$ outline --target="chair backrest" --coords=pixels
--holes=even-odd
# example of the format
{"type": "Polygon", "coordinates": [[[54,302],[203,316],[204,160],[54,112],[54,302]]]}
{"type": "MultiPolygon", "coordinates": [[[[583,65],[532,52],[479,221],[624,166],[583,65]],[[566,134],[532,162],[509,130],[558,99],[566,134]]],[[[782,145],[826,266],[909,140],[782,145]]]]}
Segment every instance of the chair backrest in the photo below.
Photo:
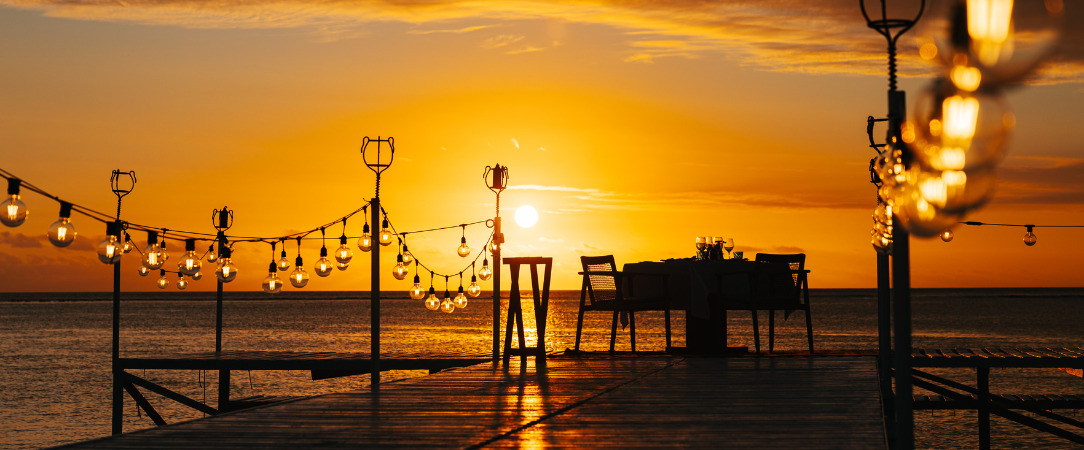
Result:
{"type": "Polygon", "coordinates": [[[758,307],[765,308],[785,308],[791,305],[801,304],[800,296],[802,287],[799,283],[802,275],[800,271],[804,270],[805,254],[778,254],[758,253],[755,258],[755,262],[776,265],[785,265],[791,272],[783,272],[766,266],[761,270],[755,287],[758,307]]]}
{"type": "MultiPolygon", "coordinates": [[[[591,304],[598,302],[615,301],[621,299],[621,293],[620,286],[614,275],[584,275],[584,287],[587,291],[591,304]]],[[[604,256],[580,256],[583,272],[597,271],[616,272],[616,267],[615,260],[612,254],[604,256]]]]}

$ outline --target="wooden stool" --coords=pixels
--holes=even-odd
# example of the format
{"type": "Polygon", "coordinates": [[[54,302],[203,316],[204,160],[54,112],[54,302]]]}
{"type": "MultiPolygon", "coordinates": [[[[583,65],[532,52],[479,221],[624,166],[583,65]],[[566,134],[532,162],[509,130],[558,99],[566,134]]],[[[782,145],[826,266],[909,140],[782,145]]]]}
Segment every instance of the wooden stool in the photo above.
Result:
{"type": "Polygon", "coordinates": [[[538,364],[544,364],[546,358],[545,341],[546,319],[548,312],[548,302],[552,263],[552,257],[514,257],[503,259],[503,263],[510,267],[511,281],[503,361],[507,367],[511,354],[519,355],[525,362],[527,356],[534,356],[538,364]],[[533,302],[538,339],[535,347],[527,347],[525,340],[519,280],[520,265],[529,265],[531,274],[533,302]],[[518,340],[519,348],[511,348],[514,324],[518,329],[518,340]],[[544,265],[544,278],[540,292],[538,265],[544,265]]]}

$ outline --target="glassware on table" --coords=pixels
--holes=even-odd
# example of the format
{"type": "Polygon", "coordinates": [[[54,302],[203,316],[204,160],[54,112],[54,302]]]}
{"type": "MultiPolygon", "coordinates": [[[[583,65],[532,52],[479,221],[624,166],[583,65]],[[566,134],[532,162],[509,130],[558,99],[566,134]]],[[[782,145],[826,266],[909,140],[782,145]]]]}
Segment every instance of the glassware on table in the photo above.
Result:
{"type": "Polygon", "coordinates": [[[712,249],[714,253],[712,259],[723,259],[723,253],[722,244],[724,238],[720,236],[716,236],[712,238],[713,245],[712,243],[712,249]]]}
{"type": "Polygon", "coordinates": [[[734,238],[724,238],[722,242],[723,248],[727,251],[728,257],[727,259],[732,259],[731,253],[734,247],[734,238]]]}
{"type": "Polygon", "coordinates": [[[704,251],[707,247],[707,243],[704,237],[698,236],[695,239],[695,243],[697,252],[696,255],[698,260],[704,259],[704,251]]]}

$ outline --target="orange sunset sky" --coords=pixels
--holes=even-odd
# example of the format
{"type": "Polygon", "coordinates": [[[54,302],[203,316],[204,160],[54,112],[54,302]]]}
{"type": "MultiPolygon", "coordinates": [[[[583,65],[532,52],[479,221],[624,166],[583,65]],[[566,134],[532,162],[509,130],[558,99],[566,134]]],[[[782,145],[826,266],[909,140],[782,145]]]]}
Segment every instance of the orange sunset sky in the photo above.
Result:
{"type": "MultiPolygon", "coordinates": [[[[492,218],[495,200],[480,176],[487,165],[508,165],[512,187],[502,195],[502,216],[507,217],[505,256],[554,256],[554,288],[579,289],[579,255],[614,254],[619,263],[692,256],[694,235],[732,236],[748,258],[757,252],[806,252],[812,288],[866,288],[875,286],[875,254],[869,242],[876,189],[869,183],[865,117],[886,115],[887,72],[884,38],[867,28],[856,1],[810,2],[780,1],[695,2],[523,1],[491,2],[427,1],[357,2],[137,0],[129,2],[0,0],[0,167],[64,199],[102,212],[116,209],[108,178],[113,169],[136,171],[139,183],[123,205],[124,220],[170,229],[212,232],[211,210],[226,205],[236,213],[230,234],[271,237],[317,227],[356,209],[374,194],[374,179],[358,152],[364,136],[396,138],[396,161],[382,179],[381,198],[398,230],[420,230],[492,218]],[[510,219],[516,207],[534,205],[542,217],[534,228],[518,228],[510,219]]],[[[1084,5],[1068,1],[1062,47],[1026,86],[1005,94],[1018,120],[994,200],[967,218],[986,222],[1047,225],[1084,225],[1084,33],[1084,5]]],[[[912,275],[915,287],[1082,286],[1084,228],[1038,228],[1035,247],[1022,244],[1023,228],[957,227],[955,241],[913,240],[912,275]]],[[[93,250],[105,233],[104,225],[78,215],[73,220],[80,236],[71,248],[56,249],[43,238],[59,209],[54,200],[24,191],[31,217],[21,227],[0,229],[0,291],[108,291],[112,287],[111,268],[99,262],[93,250]]],[[[455,255],[460,230],[410,235],[409,248],[426,264],[441,272],[459,272],[464,260],[455,255]]],[[[900,40],[901,87],[912,102],[939,70],[918,56],[918,46],[930,37],[920,26],[900,40]]],[[[227,290],[258,290],[272,252],[267,244],[237,244],[234,257],[242,272],[227,290]]],[[[310,290],[368,290],[369,256],[357,251],[350,269],[310,281],[310,290]]],[[[124,290],[154,290],[154,278],[135,276],[136,254],[124,259],[124,290]]],[[[387,247],[383,289],[406,290],[411,283],[390,278],[395,253],[387,247]]],[[[478,249],[490,231],[479,226],[467,228],[468,242],[478,249]]],[[[301,252],[309,264],[316,260],[320,242],[306,240],[301,252]]],[[[189,290],[214,290],[214,275],[192,284],[189,290]]],[[[349,220],[347,235],[360,235],[361,216],[349,220]]],[[[178,259],[182,244],[170,242],[171,254],[178,259]]],[[[142,248],[146,235],[134,233],[142,248]]]]}

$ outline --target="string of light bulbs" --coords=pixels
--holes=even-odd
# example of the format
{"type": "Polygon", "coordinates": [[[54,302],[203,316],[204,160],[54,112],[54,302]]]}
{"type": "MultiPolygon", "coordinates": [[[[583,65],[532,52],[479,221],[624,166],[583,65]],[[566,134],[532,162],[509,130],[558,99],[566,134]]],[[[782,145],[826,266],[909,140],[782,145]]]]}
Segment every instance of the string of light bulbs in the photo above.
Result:
{"type": "MultiPolygon", "coordinates": [[[[1037,236],[1034,232],[1034,228],[1084,228],[1084,225],[1047,225],[1025,224],[989,223],[978,221],[963,221],[959,224],[970,226],[989,226],[1012,227],[1019,227],[1027,229],[1022,239],[1025,245],[1030,246],[1034,246],[1037,242],[1037,236]]],[[[953,240],[954,236],[954,232],[950,229],[946,229],[940,236],[943,241],[947,243],[953,240]]]]}
{"type": "MultiPolygon", "coordinates": [[[[216,274],[220,281],[229,282],[236,278],[237,270],[231,259],[233,245],[239,242],[251,243],[262,242],[271,244],[272,258],[268,275],[262,284],[263,290],[270,293],[280,292],[283,285],[276,272],[289,270],[291,266],[286,254],[286,240],[294,240],[298,246],[293,270],[289,275],[291,284],[297,288],[305,287],[310,279],[301,255],[301,241],[305,239],[321,239],[320,260],[315,264],[317,276],[329,277],[332,267],[345,271],[353,255],[346,232],[347,220],[358,213],[367,213],[370,202],[326,224],[303,231],[272,237],[225,235],[226,224],[217,234],[180,230],[121,221],[99,211],[66,201],[0,168],[0,174],[8,181],[8,196],[0,205],[0,222],[14,228],[25,222],[29,210],[21,199],[21,187],[60,203],[60,218],[51,226],[47,234],[51,243],[58,247],[67,247],[73,242],[77,234],[71,221],[73,211],[105,224],[107,237],[99,246],[99,259],[108,265],[117,262],[121,256],[134,250],[141,256],[141,263],[137,271],[143,277],[158,269],[160,276],[155,283],[162,290],[172,284],[165,274],[178,274],[177,288],[183,290],[189,285],[186,276],[195,281],[202,278],[202,261],[217,263],[216,274]],[[167,240],[185,242],[185,251],[176,271],[163,268],[168,259],[167,240]],[[326,246],[326,228],[343,223],[340,246],[336,248],[334,265],[330,263],[326,246]],[[141,251],[132,239],[129,230],[147,232],[147,247],[141,251]],[[195,252],[196,241],[211,241],[212,245],[202,255],[195,252]],[[281,258],[275,261],[274,252],[278,243],[283,244],[281,258]],[[213,241],[221,243],[219,251],[215,253],[213,241]],[[308,237],[318,230],[321,237],[308,237]]],[[[410,262],[429,271],[431,276],[430,297],[426,302],[427,308],[448,313],[467,305],[462,278],[469,268],[472,274],[471,285],[465,292],[475,298],[482,292],[476,279],[488,280],[492,275],[487,258],[483,259],[482,269],[475,272],[477,260],[485,255],[485,250],[495,251],[498,244],[494,243],[492,233],[470,263],[457,272],[439,273],[422,263],[408,250],[405,241],[407,235],[451,229],[459,227],[462,231],[458,255],[465,258],[471,253],[466,241],[466,227],[481,224],[492,227],[492,219],[400,233],[390,223],[386,210],[381,206],[383,219],[377,241],[382,246],[390,245],[394,236],[399,238],[399,252],[393,274],[400,281],[408,275],[410,262]],[[432,279],[437,276],[444,276],[446,286],[444,300],[436,299],[432,279]],[[451,300],[447,284],[450,277],[460,278],[459,294],[451,300]]],[[[363,214],[365,221],[362,235],[356,237],[359,250],[370,251],[373,245],[367,214],[363,214]]],[[[420,280],[415,274],[415,288],[411,290],[411,298],[421,299],[420,280]]],[[[224,209],[222,213],[229,213],[232,223],[232,212],[224,209]]]]}

